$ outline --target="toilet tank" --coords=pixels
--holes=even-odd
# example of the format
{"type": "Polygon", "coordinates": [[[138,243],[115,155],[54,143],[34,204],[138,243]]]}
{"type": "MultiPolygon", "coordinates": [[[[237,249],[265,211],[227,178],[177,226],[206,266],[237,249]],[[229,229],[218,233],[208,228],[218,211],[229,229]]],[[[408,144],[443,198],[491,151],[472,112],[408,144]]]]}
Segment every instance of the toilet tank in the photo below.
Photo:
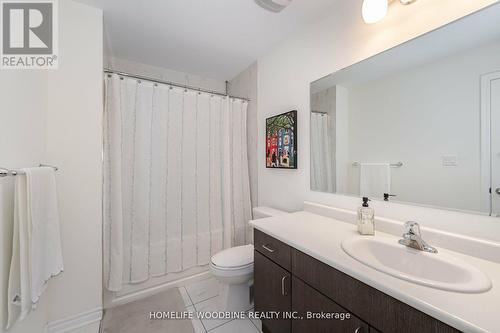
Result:
{"type": "Polygon", "coordinates": [[[261,207],[254,207],[253,210],[253,219],[260,219],[264,218],[277,216],[285,214],[287,214],[287,212],[272,208],[264,206],[259,206],[261,207]]]}

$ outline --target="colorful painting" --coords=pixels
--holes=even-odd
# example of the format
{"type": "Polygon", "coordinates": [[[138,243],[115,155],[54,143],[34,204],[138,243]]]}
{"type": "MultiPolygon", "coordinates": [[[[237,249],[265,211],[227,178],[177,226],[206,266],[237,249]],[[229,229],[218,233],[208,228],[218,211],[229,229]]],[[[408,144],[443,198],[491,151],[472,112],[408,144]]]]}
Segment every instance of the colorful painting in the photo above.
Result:
{"type": "Polygon", "coordinates": [[[272,117],[266,119],[266,168],[274,168],[297,169],[297,111],[292,111],[272,117]]]}

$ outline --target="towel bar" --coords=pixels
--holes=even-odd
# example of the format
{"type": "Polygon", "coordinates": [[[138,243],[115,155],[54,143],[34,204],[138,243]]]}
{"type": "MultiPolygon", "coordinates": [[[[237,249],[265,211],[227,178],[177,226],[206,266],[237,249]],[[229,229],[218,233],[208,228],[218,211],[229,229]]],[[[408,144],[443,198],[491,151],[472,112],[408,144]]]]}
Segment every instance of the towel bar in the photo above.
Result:
{"type": "MultiPolygon", "coordinates": [[[[24,174],[24,172],[22,171],[9,169],[0,167],[0,177],[15,176],[22,174],[24,174]]],[[[54,169],[56,171],[58,171],[58,167],[49,165],[41,164],[40,163],[39,167],[50,167],[54,169]]]]}
{"type": "MultiPolygon", "coordinates": [[[[396,163],[392,163],[391,162],[390,167],[397,168],[404,166],[402,162],[398,162],[396,163]]],[[[355,167],[360,165],[362,163],[357,162],[353,162],[352,165],[352,166],[356,166],[355,167]]]]}

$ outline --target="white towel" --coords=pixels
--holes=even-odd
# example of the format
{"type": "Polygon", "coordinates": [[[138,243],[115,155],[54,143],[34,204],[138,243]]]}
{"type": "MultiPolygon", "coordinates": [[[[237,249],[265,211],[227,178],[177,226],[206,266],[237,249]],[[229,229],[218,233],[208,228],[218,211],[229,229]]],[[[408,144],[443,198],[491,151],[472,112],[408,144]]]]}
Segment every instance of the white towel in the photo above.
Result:
{"type": "Polygon", "coordinates": [[[28,213],[27,204],[26,177],[22,176],[17,176],[15,185],[13,238],[11,263],[9,275],[8,290],[8,315],[7,330],[18,321],[23,319],[28,315],[31,310],[31,294],[30,283],[29,258],[28,254],[29,250],[29,242],[27,214],[28,213]]]}
{"type": "Polygon", "coordinates": [[[43,292],[49,279],[57,275],[63,271],[63,263],[60,234],[59,225],[59,215],[57,201],[55,170],[50,167],[41,167],[37,168],[25,169],[28,192],[28,209],[29,214],[28,219],[31,223],[30,251],[31,273],[31,297],[34,307],[38,302],[40,296],[43,292]]]}
{"type": "Polygon", "coordinates": [[[362,163],[360,167],[360,195],[364,197],[381,198],[383,197],[384,193],[390,193],[391,181],[391,173],[390,164],[376,163],[362,163]]]}
{"type": "Polygon", "coordinates": [[[25,318],[37,305],[40,297],[47,285],[48,280],[63,271],[63,264],[61,247],[55,177],[54,170],[48,167],[22,169],[25,175],[16,176],[13,249],[8,289],[9,303],[9,318],[7,327],[11,327],[16,322],[25,318]]]}

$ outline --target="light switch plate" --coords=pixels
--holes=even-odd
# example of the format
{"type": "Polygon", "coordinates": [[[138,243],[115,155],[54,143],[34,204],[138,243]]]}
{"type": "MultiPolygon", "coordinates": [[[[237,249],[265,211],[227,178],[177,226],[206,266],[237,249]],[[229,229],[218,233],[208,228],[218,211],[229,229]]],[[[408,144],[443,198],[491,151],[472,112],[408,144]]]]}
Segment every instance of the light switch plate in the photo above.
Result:
{"type": "Polygon", "coordinates": [[[442,158],[442,162],[443,166],[452,167],[454,167],[458,165],[458,156],[456,155],[443,155],[442,158]]]}

